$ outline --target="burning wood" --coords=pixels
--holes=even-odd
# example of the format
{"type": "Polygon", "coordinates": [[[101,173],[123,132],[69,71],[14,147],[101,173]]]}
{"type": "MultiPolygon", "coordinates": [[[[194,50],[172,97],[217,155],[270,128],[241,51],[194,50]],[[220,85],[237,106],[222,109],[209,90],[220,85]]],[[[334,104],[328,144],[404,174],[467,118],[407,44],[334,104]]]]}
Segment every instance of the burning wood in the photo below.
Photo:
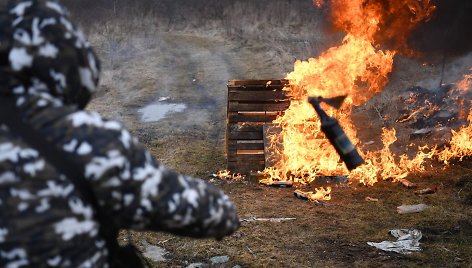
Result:
{"type": "Polygon", "coordinates": [[[326,201],[331,200],[331,187],[324,188],[322,187],[320,188],[315,188],[315,191],[312,191],[306,192],[298,189],[294,191],[294,194],[297,198],[302,199],[308,200],[317,203],[324,203],[320,201],[326,201]]]}
{"type": "Polygon", "coordinates": [[[274,181],[270,179],[263,179],[259,180],[259,183],[267,186],[280,187],[292,187],[293,183],[292,181],[274,181]]]}

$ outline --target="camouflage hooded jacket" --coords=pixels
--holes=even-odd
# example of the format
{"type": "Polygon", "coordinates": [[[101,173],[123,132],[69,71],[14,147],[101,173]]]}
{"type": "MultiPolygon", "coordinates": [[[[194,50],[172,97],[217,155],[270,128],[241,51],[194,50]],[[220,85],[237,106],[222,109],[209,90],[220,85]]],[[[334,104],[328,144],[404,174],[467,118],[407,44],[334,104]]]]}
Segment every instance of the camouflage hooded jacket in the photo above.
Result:
{"type": "MultiPolygon", "coordinates": [[[[73,155],[74,162],[85,171],[80,175],[91,184],[99,204],[109,220],[106,227],[162,231],[195,237],[221,237],[232,233],[238,228],[239,223],[234,206],[225,194],[207,182],[179,174],[166,168],[154,160],[150,153],[118,122],[104,119],[96,113],[82,110],[95,90],[99,73],[98,61],[84,36],[70,21],[64,8],[56,1],[30,0],[26,1],[10,1],[9,6],[0,19],[0,98],[9,98],[16,103],[25,121],[59,149],[73,155]]],[[[98,231],[99,223],[93,218],[93,207],[84,200],[71,182],[52,165],[43,158],[38,151],[30,147],[4,125],[0,123],[0,267],[107,267],[107,250],[105,241],[98,231]]]]}

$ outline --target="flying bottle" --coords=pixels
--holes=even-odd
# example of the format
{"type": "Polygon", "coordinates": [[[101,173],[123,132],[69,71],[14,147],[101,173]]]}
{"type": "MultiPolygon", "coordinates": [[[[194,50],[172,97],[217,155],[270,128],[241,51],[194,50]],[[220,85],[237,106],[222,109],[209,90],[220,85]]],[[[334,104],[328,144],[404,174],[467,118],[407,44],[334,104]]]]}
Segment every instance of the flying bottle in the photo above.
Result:
{"type": "Polygon", "coordinates": [[[308,97],[308,101],[314,108],[320,119],[322,132],[326,135],[327,138],[334,147],[342,160],[348,169],[350,171],[363,164],[364,160],[359,154],[355,147],[346,135],[339,123],[338,120],[330,116],[321,108],[320,103],[323,102],[337,109],[339,109],[343,102],[346,96],[341,96],[330,98],[325,98],[318,96],[313,97],[308,97]]]}

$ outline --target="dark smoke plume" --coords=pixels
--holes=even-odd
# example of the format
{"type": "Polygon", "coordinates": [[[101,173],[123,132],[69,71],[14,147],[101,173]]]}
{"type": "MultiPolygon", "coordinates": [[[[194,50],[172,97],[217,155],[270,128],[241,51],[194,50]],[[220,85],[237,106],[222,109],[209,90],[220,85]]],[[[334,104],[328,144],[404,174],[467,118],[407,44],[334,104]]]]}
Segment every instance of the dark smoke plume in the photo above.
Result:
{"type": "Polygon", "coordinates": [[[433,2],[437,7],[431,19],[414,30],[408,41],[409,45],[414,49],[423,53],[426,57],[435,55],[452,56],[459,56],[472,51],[472,0],[437,0],[433,2]]]}

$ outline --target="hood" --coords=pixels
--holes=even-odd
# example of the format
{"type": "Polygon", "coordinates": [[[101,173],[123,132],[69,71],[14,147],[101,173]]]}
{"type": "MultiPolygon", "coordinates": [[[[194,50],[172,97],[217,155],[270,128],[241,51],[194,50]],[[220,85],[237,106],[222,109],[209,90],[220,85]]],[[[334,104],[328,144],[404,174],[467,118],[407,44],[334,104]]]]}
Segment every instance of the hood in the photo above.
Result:
{"type": "Polygon", "coordinates": [[[77,105],[81,110],[88,103],[96,88],[99,76],[99,64],[95,54],[81,31],[71,22],[67,11],[59,2],[52,0],[34,0],[24,1],[9,1],[7,9],[3,11],[0,20],[0,89],[3,93],[19,95],[26,97],[32,95],[53,101],[55,105],[77,105]]]}

